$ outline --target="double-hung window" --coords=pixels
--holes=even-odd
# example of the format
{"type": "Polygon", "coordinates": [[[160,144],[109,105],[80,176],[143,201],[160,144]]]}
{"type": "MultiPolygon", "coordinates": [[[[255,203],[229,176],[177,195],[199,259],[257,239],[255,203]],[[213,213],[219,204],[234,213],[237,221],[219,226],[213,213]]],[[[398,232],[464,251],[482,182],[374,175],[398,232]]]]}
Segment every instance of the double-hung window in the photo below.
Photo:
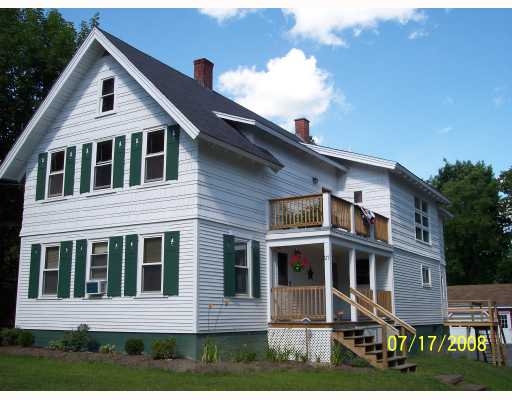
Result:
{"type": "Polygon", "coordinates": [[[109,77],[101,80],[101,85],[99,103],[99,108],[100,114],[108,113],[114,111],[115,101],[115,77],[109,77]]]}
{"type": "Polygon", "coordinates": [[[94,176],[93,189],[96,190],[100,189],[111,188],[112,184],[112,159],[113,139],[108,140],[96,143],[95,161],[94,168],[94,176]]]}
{"type": "Polygon", "coordinates": [[[430,243],[430,224],[428,210],[428,203],[416,197],[415,197],[414,201],[415,207],[415,233],[416,239],[422,241],[426,243],[430,243]]]}
{"type": "Polygon", "coordinates": [[[162,128],[157,130],[146,132],[145,143],[144,172],[144,182],[162,181],[164,178],[165,156],[165,141],[166,129],[162,128]]]}
{"type": "Polygon", "coordinates": [[[42,295],[53,296],[57,295],[58,280],[60,251],[60,246],[58,245],[45,246],[42,275],[42,295]]]}
{"type": "Polygon", "coordinates": [[[499,314],[499,318],[500,326],[505,329],[509,328],[508,327],[508,319],[506,314],[499,314]]]}
{"type": "Polygon", "coordinates": [[[64,180],[65,150],[59,150],[50,153],[50,158],[48,178],[48,198],[63,196],[64,180]]]}
{"type": "Polygon", "coordinates": [[[250,264],[248,255],[249,243],[250,242],[239,239],[235,239],[235,295],[250,295],[250,264]]]}
{"type": "Polygon", "coordinates": [[[100,241],[96,241],[92,242],[91,247],[90,259],[89,274],[89,280],[107,280],[108,264],[108,241],[104,240],[100,241]]]}
{"type": "Polygon", "coordinates": [[[161,293],[163,288],[163,240],[162,236],[143,237],[143,253],[141,269],[141,292],[143,293],[154,292],[161,293]]]}
{"type": "Polygon", "coordinates": [[[421,269],[422,277],[422,285],[425,287],[431,287],[431,270],[429,267],[422,265],[421,269]]]}

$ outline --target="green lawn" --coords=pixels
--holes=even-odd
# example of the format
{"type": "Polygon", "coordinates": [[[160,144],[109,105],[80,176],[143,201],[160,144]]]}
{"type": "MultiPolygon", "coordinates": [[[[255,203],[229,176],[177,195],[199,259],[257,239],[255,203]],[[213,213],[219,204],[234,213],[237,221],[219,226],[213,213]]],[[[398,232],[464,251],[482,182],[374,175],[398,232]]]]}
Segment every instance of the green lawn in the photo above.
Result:
{"type": "Polygon", "coordinates": [[[0,390],[7,390],[348,390],[371,389],[390,390],[428,390],[451,389],[435,380],[433,376],[443,373],[448,374],[459,373],[465,376],[465,382],[485,385],[494,390],[512,390],[512,368],[498,368],[468,360],[455,360],[445,356],[419,356],[411,359],[420,366],[416,374],[403,374],[393,371],[382,371],[357,369],[351,370],[338,370],[320,369],[304,371],[274,371],[255,373],[209,373],[171,372],[158,369],[139,369],[98,362],[72,362],[27,356],[0,355],[0,390]]]}

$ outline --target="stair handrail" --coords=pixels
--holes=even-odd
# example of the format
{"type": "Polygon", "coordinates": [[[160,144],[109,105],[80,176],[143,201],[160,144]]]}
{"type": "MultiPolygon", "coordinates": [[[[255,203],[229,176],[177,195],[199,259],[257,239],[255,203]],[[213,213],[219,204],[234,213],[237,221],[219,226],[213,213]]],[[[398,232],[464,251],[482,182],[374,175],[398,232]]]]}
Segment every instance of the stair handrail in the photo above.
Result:
{"type": "Polygon", "coordinates": [[[412,335],[416,335],[416,329],[409,324],[398,317],[365,295],[354,288],[350,287],[350,292],[357,296],[362,298],[365,302],[369,303],[373,307],[374,307],[387,317],[393,320],[395,324],[400,326],[411,333],[412,335]]]}
{"type": "Polygon", "coordinates": [[[373,313],[358,303],[353,300],[349,297],[335,288],[332,288],[332,293],[339,298],[344,301],[358,309],[362,313],[382,326],[383,330],[385,328],[392,332],[392,334],[397,335],[399,334],[398,330],[393,326],[388,323],[383,319],[373,313]]]}

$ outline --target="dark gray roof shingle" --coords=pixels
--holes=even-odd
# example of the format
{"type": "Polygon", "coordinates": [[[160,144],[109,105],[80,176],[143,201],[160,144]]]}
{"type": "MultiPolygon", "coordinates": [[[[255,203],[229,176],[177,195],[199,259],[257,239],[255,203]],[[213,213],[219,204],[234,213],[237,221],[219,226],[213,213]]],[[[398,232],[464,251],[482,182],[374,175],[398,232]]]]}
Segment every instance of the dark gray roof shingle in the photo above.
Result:
{"type": "Polygon", "coordinates": [[[172,68],[149,55],[137,49],[109,33],[101,30],[108,40],[122,52],[138,70],[146,76],[199,130],[201,134],[206,135],[278,166],[283,166],[269,151],[253,143],[233,126],[215,115],[214,111],[221,112],[255,120],[297,141],[296,137],[277,125],[216,92],[202,86],[192,78],[172,68]]]}

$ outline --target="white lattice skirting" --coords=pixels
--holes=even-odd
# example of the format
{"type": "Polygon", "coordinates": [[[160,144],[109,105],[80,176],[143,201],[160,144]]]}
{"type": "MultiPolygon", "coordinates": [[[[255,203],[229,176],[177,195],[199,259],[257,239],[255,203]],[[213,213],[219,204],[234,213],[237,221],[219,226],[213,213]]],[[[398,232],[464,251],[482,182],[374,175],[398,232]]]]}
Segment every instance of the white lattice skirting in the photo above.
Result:
{"type": "Polygon", "coordinates": [[[331,340],[332,328],[269,328],[268,333],[268,339],[269,347],[283,351],[287,350],[291,352],[290,359],[294,359],[297,354],[306,355],[307,353],[309,361],[330,362],[331,354],[331,340]]]}

